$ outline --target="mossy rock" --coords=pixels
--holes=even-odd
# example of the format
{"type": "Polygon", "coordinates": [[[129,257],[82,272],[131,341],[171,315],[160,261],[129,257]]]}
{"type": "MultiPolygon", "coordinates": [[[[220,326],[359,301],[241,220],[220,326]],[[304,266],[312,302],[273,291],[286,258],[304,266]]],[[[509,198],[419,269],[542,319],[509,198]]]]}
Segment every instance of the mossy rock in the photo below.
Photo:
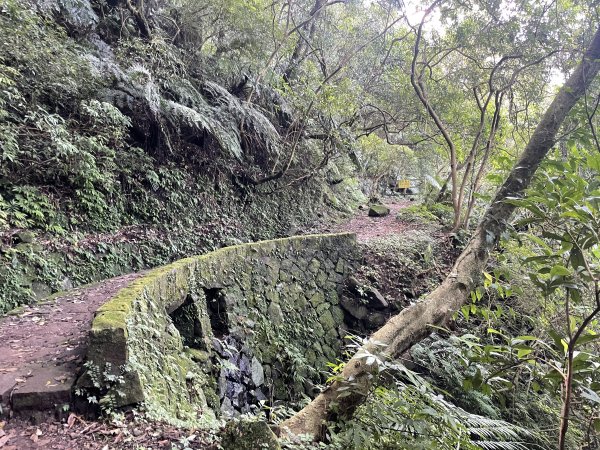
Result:
{"type": "Polygon", "coordinates": [[[35,235],[36,234],[31,231],[22,231],[18,233],[17,234],[18,242],[28,244],[32,243],[35,239],[35,235]]]}
{"type": "Polygon", "coordinates": [[[448,223],[452,218],[452,209],[448,212],[443,205],[437,207],[420,204],[418,205],[413,205],[400,209],[397,215],[397,219],[404,222],[413,223],[429,223],[434,224],[443,221],[448,220],[448,223]]]}
{"type": "Polygon", "coordinates": [[[226,424],[221,436],[221,445],[224,450],[255,450],[259,449],[272,450],[280,450],[281,448],[275,435],[266,422],[245,420],[239,421],[231,421],[226,424]]]}
{"type": "Polygon", "coordinates": [[[390,209],[386,206],[384,205],[376,204],[370,206],[368,214],[371,217],[382,217],[386,216],[390,213],[390,209]]]}

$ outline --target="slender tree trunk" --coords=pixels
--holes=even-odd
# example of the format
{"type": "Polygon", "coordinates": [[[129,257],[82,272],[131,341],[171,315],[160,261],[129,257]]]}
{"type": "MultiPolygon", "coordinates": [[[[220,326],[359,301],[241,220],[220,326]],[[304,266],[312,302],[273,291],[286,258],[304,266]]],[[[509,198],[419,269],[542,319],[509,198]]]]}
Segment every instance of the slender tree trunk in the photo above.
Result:
{"type": "Polygon", "coordinates": [[[326,0],[315,0],[315,3],[309,14],[309,21],[300,29],[298,31],[299,36],[293,51],[289,64],[283,74],[283,77],[286,82],[290,83],[295,76],[296,69],[306,53],[309,45],[313,38],[316,30],[316,23],[320,14],[322,9],[326,6],[326,0]],[[303,36],[302,32],[307,33],[307,36],[303,36]]]}
{"type": "Polygon", "coordinates": [[[465,159],[466,167],[458,194],[458,209],[457,213],[458,217],[458,222],[452,231],[456,231],[466,223],[466,217],[462,218],[462,209],[466,187],[468,183],[469,174],[475,166],[475,161],[479,144],[485,124],[488,105],[494,94],[494,93],[491,89],[483,105],[480,103],[476,89],[474,89],[474,94],[476,98],[478,106],[480,110],[480,118],[479,125],[468,156],[466,160],[465,159]]]}
{"type": "Polygon", "coordinates": [[[495,139],[495,135],[498,129],[500,121],[500,115],[502,102],[504,95],[503,93],[496,93],[495,104],[495,108],[490,131],[483,156],[469,196],[469,200],[466,212],[464,218],[464,227],[468,228],[470,219],[476,199],[475,195],[479,189],[491,151],[494,146],[495,139]]]}
{"type": "Polygon", "coordinates": [[[454,214],[453,229],[458,227],[460,220],[460,208],[458,192],[458,165],[456,148],[453,141],[433,106],[429,101],[424,83],[422,81],[422,71],[418,71],[417,67],[420,51],[420,45],[422,34],[424,24],[428,16],[443,0],[435,0],[429,8],[425,12],[417,30],[412,59],[410,77],[411,84],[417,96],[441,133],[448,147],[450,158],[450,178],[452,185],[451,196],[454,214]]]}
{"type": "Polygon", "coordinates": [[[144,0],[126,0],[126,4],[135,21],[141,36],[145,39],[150,40],[152,36],[151,28],[144,14],[144,0]]]}
{"type": "Polygon", "coordinates": [[[321,438],[325,422],[338,416],[350,417],[358,406],[363,402],[376,378],[376,367],[367,365],[363,355],[365,350],[385,358],[397,357],[431,332],[431,325],[443,326],[465,302],[470,291],[478,284],[490,254],[511,217],[516,207],[504,201],[510,197],[520,196],[529,185],[539,165],[555,142],[556,135],[566,116],[591,83],[600,68],[600,28],[580,63],[547,109],[519,160],[489,206],[469,243],[457,260],[450,274],[439,287],[429,294],[426,299],[403,310],[372,335],[368,343],[349,360],[341,375],[341,380],[333,383],[304,408],[281,425],[281,433],[293,435],[309,435],[316,439],[321,438]],[[374,342],[386,345],[384,353],[374,342]]]}
{"type": "MultiPolygon", "coordinates": [[[[567,365],[563,383],[564,388],[563,403],[561,409],[558,444],[558,450],[565,450],[566,439],[569,423],[570,409],[573,393],[573,381],[574,359],[575,347],[580,337],[586,330],[589,325],[600,312],[600,298],[599,279],[594,279],[595,297],[595,309],[586,317],[578,328],[573,336],[569,330],[569,342],[567,350],[567,365]]],[[[567,290],[566,305],[566,311],[567,327],[570,331],[570,321],[571,315],[569,311],[569,297],[567,290]]],[[[593,273],[589,273],[593,278],[593,273]]]]}
{"type": "Polygon", "coordinates": [[[563,403],[561,409],[558,446],[559,450],[565,450],[566,436],[568,428],[569,417],[572,391],[572,381],[573,351],[570,349],[568,353],[567,371],[563,385],[564,389],[563,403]]]}

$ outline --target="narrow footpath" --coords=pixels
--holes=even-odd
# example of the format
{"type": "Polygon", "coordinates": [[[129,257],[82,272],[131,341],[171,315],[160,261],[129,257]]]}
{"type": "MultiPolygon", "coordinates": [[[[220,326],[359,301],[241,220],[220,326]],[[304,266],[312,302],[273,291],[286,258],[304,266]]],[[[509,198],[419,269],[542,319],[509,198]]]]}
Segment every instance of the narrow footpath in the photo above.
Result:
{"type": "Polygon", "coordinates": [[[358,242],[364,243],[371,239],[375,238],[388,236],[394,234],[400,234],[412,227],[411,225],[397,220],[397,214],[401,209],[414,204],[407,200],[385,199],[384,204],[390,209],[390,213],[386,216],[382,217],[368,217],[368,207],[366,207],[348,221],[337,225],[331,229],[331,232],[351,232],[356,234],[358,242]]]}
{"type": "Polygon", "coordinates": [[[79,288],[57,295],[38,303],[20,308],[0,319],[0,340],[2,347],[0,354],[0,403],[2,410],[2,416],[34,409],[52,409],[54,405],[69,404],[71,399],[71,389],[79,368],[84,357],[88,332],[96,309],[120,289],[140,275],[133,273],[79,288]]]}
{"type": "MultiPolygon", "coordinates": [[[[96,309],[123,287],[139,277],[142,273],[132,273],[55,295],[41,302],[20,308],[0,319],[0,450],[45,449],[118,449],[147,447],[154,448],[172,448],[172,444],[182,439],[190,439],[191,448],[211,448],[199,431],[182,430],[163,424],[141,424],[130,414],[122,424],[89,421],[69,411],[66,405],[72,402],[73,386],[81,370],[86,350],[88,332],[96,309]],[[56,414],[63,420],[56,420],[56,414]]],[[[355,217],[334,226],[324,227],[318,232],[354,232],[360,244],[375,238],[401,233],[411,228],[409,224],[400,222],[395,218],[399,210],[410,205],[411,201],[387,199],[386,204],[390,209],[390,214],[384,217],[368,217],[368,208],[361,209],[355,217]]]]}

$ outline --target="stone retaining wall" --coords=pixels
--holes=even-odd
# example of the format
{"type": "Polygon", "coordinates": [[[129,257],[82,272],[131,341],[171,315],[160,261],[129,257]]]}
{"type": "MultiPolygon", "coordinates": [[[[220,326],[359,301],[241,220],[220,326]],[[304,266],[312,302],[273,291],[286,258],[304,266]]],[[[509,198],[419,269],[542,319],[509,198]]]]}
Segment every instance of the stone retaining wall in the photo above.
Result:
{"type": "Polygon", "coordinates": [[[79,382],[81,394],[89,396],[95,389],[102,405],[108,408],[143,403],[150,416],[177,423],[184,422],[211,421],[215,412],[248,412],[262,402],[295,400],[305,393],[314,394],[314,385],[322,381],[325,364],[339,356],[345,331],[339,297],[344,281],[360,260],[353,234],[303,236],[228,247],[200,256],[184,259],[152,271],[134,282],[97,310],[91,331],[86,374],[79,382]]]}

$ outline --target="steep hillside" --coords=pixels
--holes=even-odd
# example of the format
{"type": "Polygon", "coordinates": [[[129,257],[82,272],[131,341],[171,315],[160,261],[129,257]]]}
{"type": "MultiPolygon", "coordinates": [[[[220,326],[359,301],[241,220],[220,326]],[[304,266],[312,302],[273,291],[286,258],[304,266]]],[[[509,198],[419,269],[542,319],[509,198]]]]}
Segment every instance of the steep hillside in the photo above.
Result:
{"type": "Polygon", "coordinates": [[[591,1],[505,0],[0,0],[0,340],[8,347],[0,363],[0,448],[132,448],[147,447],[254,449],[258,432],[272,448],[386,449],[600,449],[600,103],[600,4],[591,1]],[[29,412],[50,419],[34,429],[14,418],[29,412]],[[195,430],[203,413],[213,429],[206,433],[195,430]]]}
{"type": "Polygon", "coordinates": [[[292,234],[300,226],[312,221],[329,206],[342,204],[352,189],[337,168],[349,166],[340,143],[324,144],[308,137],[311,128],[272,86],[233,70],[225,71],[218,66],[223,63],[201,53],[191,42],[193,29],[174,28],[177,10],[162,7],[160,20],[154,20],[151,37],[139,27],[134,15],[118,2],[73,1],[69,0],[32,1],[2,0],[0,18],[3,37],[0,48],[0,238],[2,243],[0,265],[0,312],[56,290],[163,263],[230,243],[292,234]]]}

